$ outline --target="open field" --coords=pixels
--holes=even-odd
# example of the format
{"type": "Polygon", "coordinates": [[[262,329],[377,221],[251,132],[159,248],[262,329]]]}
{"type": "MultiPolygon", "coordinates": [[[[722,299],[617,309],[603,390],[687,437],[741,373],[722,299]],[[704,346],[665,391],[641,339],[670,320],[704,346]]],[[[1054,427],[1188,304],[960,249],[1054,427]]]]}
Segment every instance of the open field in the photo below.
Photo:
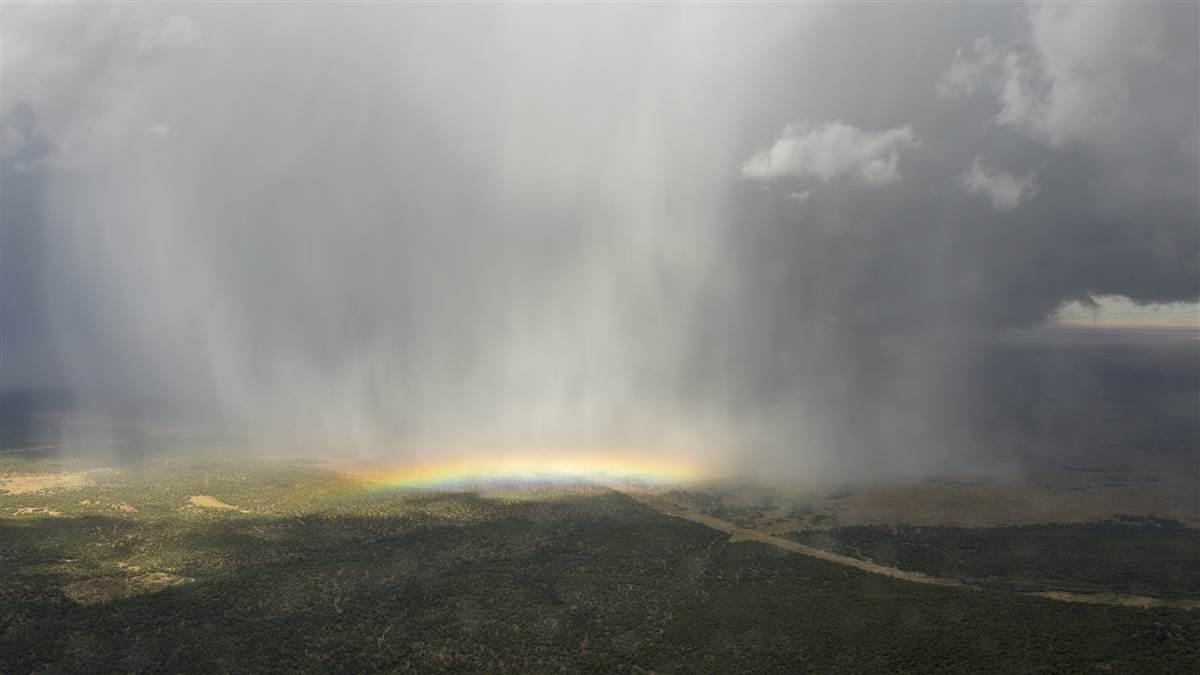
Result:
{"type": "MultiPolygon", "coordinates": [[[[855,670],[1054,671],[1184,672],[1200,666],[1200,611],[1070,604],[998,590],[975,590],[911,583],[784,551],[756,541],[733,541],[722,531],[665,515],[599,485],[584,483],[443,492],[385,490],[333,472],[276,462],[244,463],[165,461],[87,474],[88,482],[0,495],[0,646],[5,672],[81,670],[164,670],[239,671],[345,669],[547,671],[563,669],[605,671],[855,670]]],[[[6,479],[88,470],[65,462],[9,456],[0,465],[6,479]]],[[[1159,556],[1153,541],[1126,553],[1159,556]]]]}

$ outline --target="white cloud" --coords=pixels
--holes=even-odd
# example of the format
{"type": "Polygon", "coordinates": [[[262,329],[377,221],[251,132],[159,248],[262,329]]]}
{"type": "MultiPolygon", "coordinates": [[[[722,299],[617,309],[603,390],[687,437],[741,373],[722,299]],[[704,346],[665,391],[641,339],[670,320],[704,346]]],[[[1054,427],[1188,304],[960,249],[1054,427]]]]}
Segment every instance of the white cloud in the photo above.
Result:
{"type": "Polygon", "coordinates": [[[1010,211],[1031,199],[1038,191],[1035,179],[1035,174],[1031,173],[1021,177],[1002,171],[990,169],[984,165],[981,158],[976,157],[971,166],[961,177],[961,185],[968,193],[984,196],[990,199],[994,208],[1000,211],[1010,211]]]}
{"type": "Polygon", "coordinates": [[[899,155],[903,149],[917,147],[918,141],[911,127],[907,125],[876,132],[862,130],[839,120],[816,125],[797,123],[788,125],[772,146],[753,155],[742,166],[742,176],[758,180],[769,180],[784,177],[804,179],[815,178],[825,182],[844,176],[854,176],[868,185],[882,185],[900,182],[899,155]]]}
{"type": "Polygon", "coordinates": [[[1106,144],[1137,123],[1138,103],[1130,93],[1141,67],[1161,64],[1165,58],[1160,47],[1169,15],[1150,6],[1131,3],[1055,3],[1030,6],[1026,36],[1011,44],[999,48],[989,37],[978,38],[970,49],[958,51],[952,64],[942,73],[937,84],[938,95],[947,99],[987,92],[995,96],[1000,108],[995,117],[995,123],[1012,128],[1055,147],[1074,142],[1106,144]]]}
{"type": "Polygon", "coordinates": [[[1115,295],[1087,296],[1081,300],[1073,300],[1063,304],[1054,314],[1054,324],[1072,326],[1191,328],[1200,328],[1200,305],[1194,302],[1155,304],[1138,304],[1123,296],[1115,295]]]}

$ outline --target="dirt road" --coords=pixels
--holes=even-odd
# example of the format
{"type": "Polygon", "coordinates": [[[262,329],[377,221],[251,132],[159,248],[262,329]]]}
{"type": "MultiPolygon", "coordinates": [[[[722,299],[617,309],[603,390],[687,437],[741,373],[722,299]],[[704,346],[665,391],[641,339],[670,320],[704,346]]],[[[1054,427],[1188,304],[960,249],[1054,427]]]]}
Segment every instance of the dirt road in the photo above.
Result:
{"type": "MultiPolygon", "coordinates": [[[[691,521],[730,534],[732,541],[754,541],[774,546],[792,552],[850,567],[869,573],[906,581],[976,591],[984,589],[952,578],[936,577],[917,572],[900,569],[804,545],[785,538],[742,527],[728,521],[681,507],[660,495],[632,486],[611,481],[600,481],[605,487],[621,493],[663,514],[691,521]]],[[[1189,610],[1200,609],[1200,600],[1159,598],[1111,593],[1085,594],[1060,591],[1043,591],[1018,594],[1065,602],[1112,605],[1145,608],[1164,607],[1189,610]]]]}

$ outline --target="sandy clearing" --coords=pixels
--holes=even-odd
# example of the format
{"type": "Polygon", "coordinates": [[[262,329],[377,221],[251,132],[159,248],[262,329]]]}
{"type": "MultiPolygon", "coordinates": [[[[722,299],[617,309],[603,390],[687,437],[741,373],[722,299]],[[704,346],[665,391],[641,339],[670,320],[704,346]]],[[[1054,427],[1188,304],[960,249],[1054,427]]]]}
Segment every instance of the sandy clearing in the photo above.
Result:
{"type": "Polygon", "coordinates": [[[27,475],[11,475],[0,478],[0,493],[17,495],[64,490],[75,490],[91,485],[86,472],[62,473],[27,475]]]}
{"type": "MultiPolygon", "coordinates": [[[[719,518],[683,508],[660,495],[623,484],[604,480],[603,485],[665,515],[692,521],[729,534],[732,542],[753,541],[770,545],[792,552],[857,569],[869,573],[911,582],[976,591],[985,590],[952,578],[936,577],[917,572],[900,569],[807,546],[791,540],[743,527],[719,518]]],[[[1112,593],[1083,594],[1060,591],[1017,592],[1018,595],[1075,603],[1112,605],[1142,608],[1163,607],[1181,609],[1200,609],[1200,600],[1184,599],[1170,599],[1112,593]]]]}
{"type": "Polygon", "coordinates": [[[221,510],[233,510],[242,513],[249,513],[249,511],[240,507],[222,501],[207,495],[190,496],[187,501],[188,505],[201,508],[221,510]]]}
{"type": "Polygon", "coordinates": [[[45,515],[51,517],[58,517],[62,515],[62,513],[58,511],[43,507],[20,507],[13,512],[14,515],[45,515]]]}

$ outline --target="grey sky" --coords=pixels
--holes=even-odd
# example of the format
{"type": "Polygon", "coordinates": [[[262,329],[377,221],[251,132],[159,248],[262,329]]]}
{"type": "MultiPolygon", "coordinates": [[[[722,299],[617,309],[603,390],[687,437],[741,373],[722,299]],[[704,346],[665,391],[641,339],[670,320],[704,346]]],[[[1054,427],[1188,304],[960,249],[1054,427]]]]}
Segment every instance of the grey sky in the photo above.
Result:
{"type": "Polygon", "coordinates": [[[1199,293],[1200,11],[1195,4],[873,5],[438,6],[114,5],[4,5],[0,62],[3,174],[3,377],[10,387],[45,383],[152,398],[268,441],[344,445],[366,452],[422,452],[441,443],[493,442],[568,445],[601,437],[621,442],[705,445],[706,453],[751,453],[796,470],[903,455],[914,464],[953,461],[956,404],[987,331],[1042,322],[1065,303],[1118,294],[1142,303],[1194,301],[1199,293]]]}

